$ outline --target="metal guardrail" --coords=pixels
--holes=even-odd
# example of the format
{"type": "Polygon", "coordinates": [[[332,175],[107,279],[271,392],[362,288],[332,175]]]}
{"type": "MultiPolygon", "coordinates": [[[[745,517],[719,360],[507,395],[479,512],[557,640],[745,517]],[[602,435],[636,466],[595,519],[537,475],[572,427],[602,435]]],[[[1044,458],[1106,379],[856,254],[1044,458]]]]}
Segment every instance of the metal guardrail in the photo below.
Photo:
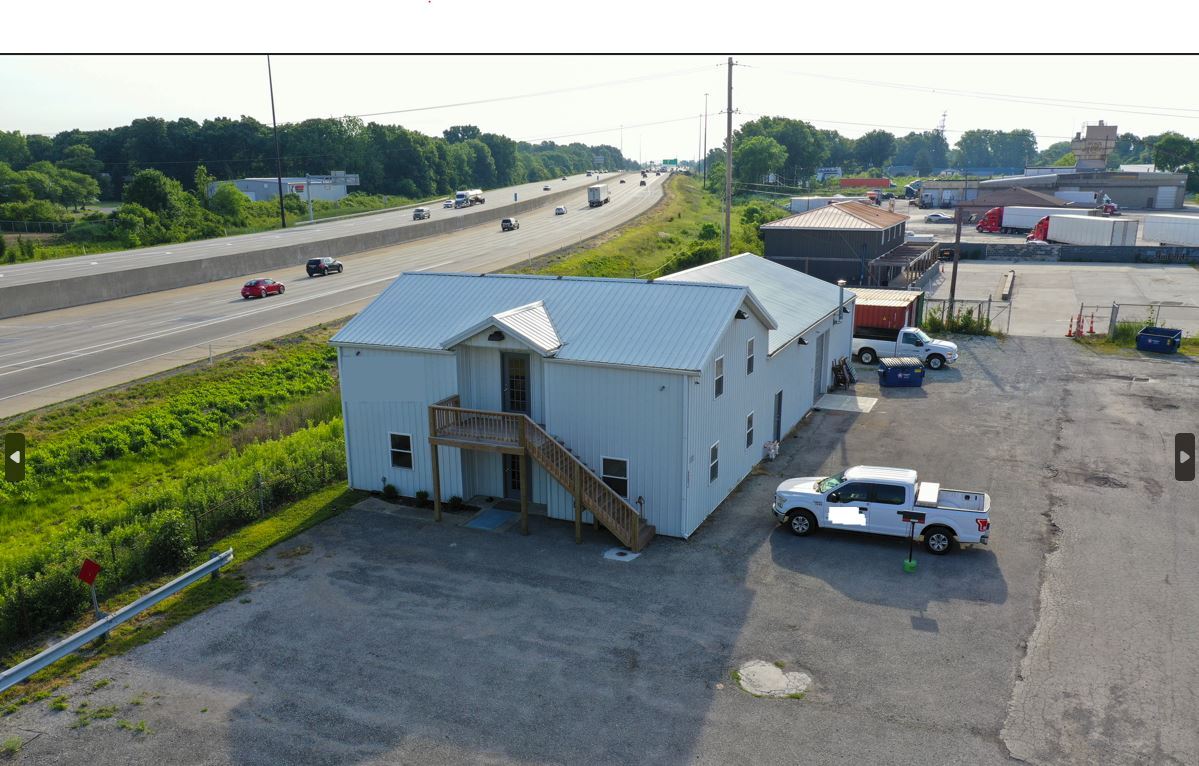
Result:
{"type": "Polygon", "coordinates": [[[233,551],[231,547],[223,553],[216,553],[206,562],[111,614],[106,616],[84,629],[17,665],[0,673],[0,692],[5,691],[43,668],[72,653],[148,608],[177,593],[189,585],[206,576],[215,574],[220,568],[233,560],[233,551]]]}

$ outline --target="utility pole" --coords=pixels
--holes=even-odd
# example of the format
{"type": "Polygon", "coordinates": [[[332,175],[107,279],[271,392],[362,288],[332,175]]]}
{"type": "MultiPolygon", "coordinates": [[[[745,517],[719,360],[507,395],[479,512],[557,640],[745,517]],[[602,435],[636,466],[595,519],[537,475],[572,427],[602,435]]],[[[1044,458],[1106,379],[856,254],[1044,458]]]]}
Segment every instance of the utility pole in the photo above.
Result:
{"type": "Polygon", "coordinates": [[[267,57],[268,71],[268,81],[270,90],[270,94],[272,114],[272,122],[276,155],[279,207],[281,219],[281,228],[286,228],[286,224],[282,178],[281,169],[281,158],[279,138],[277,128],[275,106],[273,95],[273,80],[271,68],[270,57],[268,53],[267,57]]]}
{"type": "Polygon", "coordinates": [[[730,241],[733,165],[732,136],[733,115],[732,96],[732,81],[733,59],[730,55],[728,59],[728,96],[726,132],[725,214],[723,244],[723,257],[727,259],[730,255],[730,241]]]}
{"type": "Polygon", "coordinates": [[[960,250],[962,223],[962,209],[959,205],[955,211],[955,240],[954,253],[952,265],[950,289],[948,303],[948,309],[944,318],[947,326],[949,321],[953,314],[954,308],[959,259],[960,259],[960,250]]]}
{"type": "Polygon", "coordinates": [[[703,147],[702,151],[703,173],[703,185],[706,191],[707,151],[708,108],[708,100],[709,94],[705,92],[704,120],[703,133],[703,147]]]}

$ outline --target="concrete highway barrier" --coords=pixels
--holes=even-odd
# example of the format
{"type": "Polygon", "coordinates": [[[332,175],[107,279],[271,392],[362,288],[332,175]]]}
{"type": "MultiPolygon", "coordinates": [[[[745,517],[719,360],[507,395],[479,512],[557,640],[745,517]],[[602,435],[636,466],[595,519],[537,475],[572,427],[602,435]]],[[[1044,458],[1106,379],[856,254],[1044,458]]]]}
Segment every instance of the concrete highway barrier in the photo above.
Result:
{"type": "Polygon", "coordinates": [[[271,270],[301,265],[311,258],[344,256],[453,232],[554,204],[571,195],[586,196],[586,187],[542,194],[528,199],[500,204],[489,203],[452,218],[432,218],[417,224],[275,247],[266,247],[138,268],[116,270],[87,275],[0,287],[0,319],[53,310],[243,276],[264,276],[271,270]]]}

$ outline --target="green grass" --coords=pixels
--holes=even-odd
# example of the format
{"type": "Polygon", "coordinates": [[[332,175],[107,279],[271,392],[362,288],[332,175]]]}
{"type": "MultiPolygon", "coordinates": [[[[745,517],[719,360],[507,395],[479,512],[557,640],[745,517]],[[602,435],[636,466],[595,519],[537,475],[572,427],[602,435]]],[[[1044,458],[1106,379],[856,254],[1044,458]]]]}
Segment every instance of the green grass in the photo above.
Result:
{"type": "Polygon", "coordinates": [[[6,510],[0,518],[0,574],[38,548],[52,544],[54,536],[71,530],[83,517],[104,528],[128,516],[127,507],[137,499],[208,466],[254,442],[278,439],[313,423],[324,423],[338,416],[341,408],[335,380],[335,362],[325,342],[334,330],[327,328],[261,345],[205,366],[0,422],[0,429],[25,433],[31,453],[30,471],[36,478],[15,486],[0,481],[0,500],[5,500],[6,510]],[[84,463],[77,453],[89,434],[98,434],[97,440],[151,419],[160,425],[169,417],[174,417],[194,434],[178,433],[174,444],[159,447],[166,438],[148,442],[145,451],[84,463]]]}
{"type": "MultiPolygon", "coordinates": [[[[648,213],[623,226],[560,251],[506,270],[517,273],[628,278],[650,278],[668,273],[687,263],[685,259],[698,244],[715,246],[713,257],[719,253],[723,220],[719,197],[703,191],[699,179],[675,174],[664,185],[664,198],[648,213]],[[704,235],[704,224],[710,225],[704,235]]],[[[762,252],[761,242],[757,236],[757,224],[743,222],[742,216],[752,205],[769,221],[787,214],[771,200],[751,198],[733,206],[731,252],[762,252]]]]}
{"type": "MultiPolygon", "coordinates": [[[[90,653],[76,653],[35,674],[22,689],[27,694],[49,694],[106,658],[122,654],[161,635],[171,628],[216,605],[240,595],[248,588],[240,572],[241,566],[265,550],[339,514],[365,497],[367,493],[334,486],[317,492],[270,517],[249,525],[213,543],[209,547],[222,550],[233,548],[236,562],[223,570],[217,580],[206,579],[167,599],[128,622],[112,630],[108,640],[93,647],[90,653]]],[[[166,582],[171,577],[165,576],[128,591],[101,605],[110,612],[166,582]]],[[[17,690],[11,689],[0,695],[0,703],[15,704],[17,690]]],[[[66,696],[57,696],[51,703],[51,709],[64,710],[68,707],[66,696]]],[[[89,623],[91,618],[84,618],[69,629],[74,631],[89,623]]],[[[77,713],[89,709],[86,701],[78,706],[77,713]]]]}
{"type": "Polygon", "coordinates": [[[23,740],[19,737],[9,737],[0,744],[0,754],[7,758],[11,758],[17,755],[23,747],[23,740]]]}

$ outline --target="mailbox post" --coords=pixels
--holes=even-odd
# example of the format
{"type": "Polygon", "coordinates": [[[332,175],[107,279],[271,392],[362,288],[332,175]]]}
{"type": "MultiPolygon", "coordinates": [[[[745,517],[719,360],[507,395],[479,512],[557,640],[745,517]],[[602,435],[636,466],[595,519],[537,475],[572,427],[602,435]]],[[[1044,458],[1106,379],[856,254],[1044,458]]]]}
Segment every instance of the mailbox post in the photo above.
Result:
{"type": "Polygon", "coordinates": [[[904,562],[904,571],[910,573],[916,569],[916,562],[913,557],[914,545],[914,531],[916,523],[923,523],[926,517],[925,513],[916,511],[909,511],[905,510],[898,512],[904,522],[909,524],[909,554],[907,558],[904,562]]]}

